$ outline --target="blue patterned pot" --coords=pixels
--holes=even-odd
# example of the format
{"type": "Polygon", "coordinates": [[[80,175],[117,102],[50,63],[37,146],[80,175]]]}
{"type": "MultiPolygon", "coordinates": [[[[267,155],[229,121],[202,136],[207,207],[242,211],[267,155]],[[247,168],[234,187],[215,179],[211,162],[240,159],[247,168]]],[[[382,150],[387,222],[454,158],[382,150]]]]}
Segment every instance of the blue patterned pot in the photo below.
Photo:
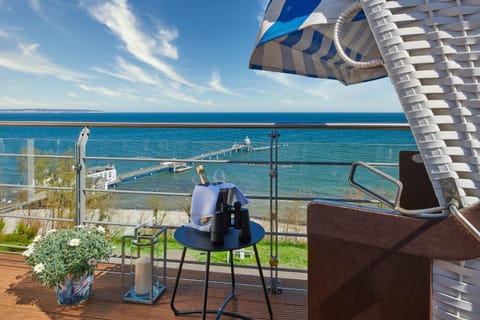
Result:
{"type": "Polygon", "coordinates": [[[93,273],[88,273],[77,279],[65,279],[63,285],[59,285],[55,287],[57,298],[57,302],[62,305],[67,305],[69,306],[76,305],[87,299],[90,295],[92,282],[94,277],[93,273]]]}

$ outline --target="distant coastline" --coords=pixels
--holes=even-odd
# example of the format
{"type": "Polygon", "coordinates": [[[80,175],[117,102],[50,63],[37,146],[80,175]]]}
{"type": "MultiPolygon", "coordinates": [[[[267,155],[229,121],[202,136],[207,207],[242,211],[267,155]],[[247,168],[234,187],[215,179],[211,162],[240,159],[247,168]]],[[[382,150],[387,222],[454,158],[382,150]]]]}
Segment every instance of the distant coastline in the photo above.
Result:
{"type": "Polygon", "coordinates": [[[32,109],[28,108],[24,108],[22,109],[0,109],[0,113],[102,113],[104,112],[100,110],[84,109],[64,109],[36,108],[32,109]]]}

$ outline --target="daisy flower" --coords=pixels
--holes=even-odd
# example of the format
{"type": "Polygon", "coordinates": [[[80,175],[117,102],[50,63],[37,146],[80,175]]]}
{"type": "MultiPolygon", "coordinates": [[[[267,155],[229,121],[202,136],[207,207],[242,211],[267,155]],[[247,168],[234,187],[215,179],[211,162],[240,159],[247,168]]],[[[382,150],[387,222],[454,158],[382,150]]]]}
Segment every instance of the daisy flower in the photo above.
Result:
{"type": "Polygon", "coordinates": [[[50,229],[52,230],[48,230],[46,233],[46,237],[48,235],[56,232],[56,229],[50,229]]]}
{"type": "Polygon", "coordinates": [[[45,269],[45,267],[43,263],[38,263],[40,264],[36,264],[33,269],[35,273],[42,273],[45,269]]]}
{"type": "Polygon", "coordinates": [[[71,239],[69,243],[70,246],[75,247],[80,245],[80,239],[76,238],[72,239],[71,239]]]}
{"type": "Polygon", "coordinates": [[[32,254],[33,254],[34,249],[32,248],[34,247],[30,248],[29,248],[22,253],[23,256],[28,257],[32,254]]]}

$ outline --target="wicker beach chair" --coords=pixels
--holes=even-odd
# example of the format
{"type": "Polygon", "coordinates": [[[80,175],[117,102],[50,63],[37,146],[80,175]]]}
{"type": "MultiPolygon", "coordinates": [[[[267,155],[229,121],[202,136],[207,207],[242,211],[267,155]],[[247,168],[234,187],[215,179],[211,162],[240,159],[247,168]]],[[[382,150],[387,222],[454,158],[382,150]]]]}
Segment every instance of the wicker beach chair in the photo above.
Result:
{"type": "MultiPolygon", "coordinates": [[[[250,63],[250,68],[338,80],[348,84],[373,80],[387,75],[393,84],[413,134],[439,206],[430,210],[406,210],[393,206],[397,212],[413,216],[427,213],[432,215],[450,215],[459,221],[480,244],[480,232],[461,212],[473,208],[476,215],[480,204],[480,0],[333,0],[302,1],[278,0],[269,4],[250,63]],[[338,18],[332,32],[331,21],[335,14],[338,18]]],[[[480,258],[457,261],[434,260],[433,267],[432,317],[436,319],[480,319],[480,258]]]]}
{"type": "MultiPolygon", "coordinates": [[[[441,206],[448,207],[449,202],[456,201],[458,209],[470,206],[480,201],[480,2],[476,0],[401,0],[397,1],[375,0],[362,0],[359,5],[364,11],[381,54],[389,77],[394,86],[412,131],[437,197],[441,206]]],[[[433,266],[433,277],[432,316],[437,319],[480,319],[480,259],[462,261],[451,261],[435,260],[433,266]]]]}

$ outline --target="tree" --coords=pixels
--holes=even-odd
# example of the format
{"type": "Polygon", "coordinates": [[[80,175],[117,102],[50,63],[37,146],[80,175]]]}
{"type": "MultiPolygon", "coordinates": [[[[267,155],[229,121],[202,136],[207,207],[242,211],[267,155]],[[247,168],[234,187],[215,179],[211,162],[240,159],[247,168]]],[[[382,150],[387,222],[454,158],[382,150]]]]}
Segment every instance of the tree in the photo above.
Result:
{"type": "MultiPolygon", "coordinates": [[[[65,188],[74,188],[76,175],[72,168],[74,163],[73,154],[71,150],[66,152],[62,157],[49,157],[47,153],[34,148],[35,157],[34,162],[34,179],[37,185],[48,187],[45,191],[46,196],[36,207],[49,210],[51,214],[51,218],[66,219],[73,219],[75,212],[75,192],[65,188]]],[[[87,211],[93,212],[98,209],[100,213],[100,219],[104,219],[103,215],[111,204],[112,199],[112,195],[104,192],[96,192],[88,194],[86,205],[87,211]]],[[[25,175],[29,170],[26,156],[18,159],[18,169],[22,175],[25,175]]],[[[57,227],[61,227],[65,224],[57,222],[57,227]]],[[[86,181],[94,184],[93,178],[86,181]]],[[[86,187],[92,187],[90,184],[86,187]]]]}

